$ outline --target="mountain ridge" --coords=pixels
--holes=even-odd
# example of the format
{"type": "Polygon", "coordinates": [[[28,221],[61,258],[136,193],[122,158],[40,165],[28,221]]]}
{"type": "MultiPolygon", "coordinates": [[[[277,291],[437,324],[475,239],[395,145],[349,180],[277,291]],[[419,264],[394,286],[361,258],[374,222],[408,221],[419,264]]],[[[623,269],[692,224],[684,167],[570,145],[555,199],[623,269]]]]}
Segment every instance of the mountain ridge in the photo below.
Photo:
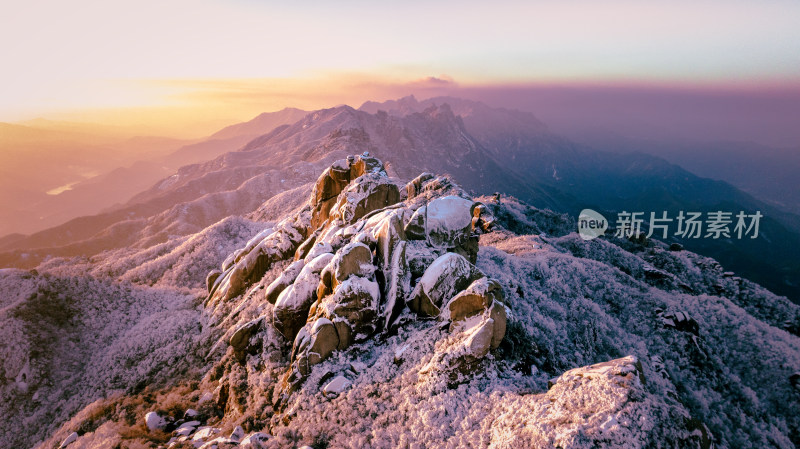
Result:
{"type": "MultiPolygon", "coordinates": [[[[800,218],[780,212],[724,183],[700,178],[660,159],[643,154],[625,154],[600,152],[581,146],[548,131],[532,114],[492,108],[480,103],[443,97],[419,101],[409,96],[398,102],[366,104],[360,110],[345,106],[311,112],[292,124],[285,124],[211,160],[181,167],[176,173],[134,196],[130,201],[94,218],[86,217],[29,237],[7,240],[0,258],[3,264],[31,268],[48,256],[89,255],[143,238],[149,242],[162,241],[178,229],[195,232],[223,216],[193,206],[200,216],[191,219],[173,207],[182,203],[199,205],[206,194],[210,201],[224,191],[231,204],[224,209],[230,213],[244,213],[258,185],[260,195],[270,195],[313,181],[316,172],[349,152],[368,151],[387,161],[387,169],[396,176],[409,178],[424,170],[450,174],[473,193],[504,192],[544,208],[576,214],[587,206],[614,218],[621,210],[667,211],[674,216],[680,210],[714,211],[728,209],[732,212],[761,210],[765,217],[762,232],[772,240],[711,242],[687,240],[680,242],[692,249],[720,258],[725,265],[797,300],[800,296],[800,288],[791,281],[800,268],[800,257],[786,249],[799,242],[800,218]],[[107,228],[117,222],[116,231],[107,228]],[[116,235],[125,237],[115,244],[116,235]]],[[[247,123],[251,126],[264,118],[263,114],[247,123]]],[[[281,119],[280,111],[269,117],[281,119]]]]}

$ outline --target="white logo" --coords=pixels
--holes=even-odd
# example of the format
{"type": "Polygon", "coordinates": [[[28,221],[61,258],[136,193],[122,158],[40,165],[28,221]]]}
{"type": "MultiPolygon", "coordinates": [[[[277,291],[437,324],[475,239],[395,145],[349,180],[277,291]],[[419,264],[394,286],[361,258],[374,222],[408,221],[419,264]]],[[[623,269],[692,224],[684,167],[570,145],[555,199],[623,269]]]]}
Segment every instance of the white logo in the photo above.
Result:
{"type": "Polygon", "coordinates": [[[591,240],[603,235],[608,228],[608,221],[599,213],[591,209],[585,209],[580,212],[578,220],[578,232],[583,240],[591,240]]]}

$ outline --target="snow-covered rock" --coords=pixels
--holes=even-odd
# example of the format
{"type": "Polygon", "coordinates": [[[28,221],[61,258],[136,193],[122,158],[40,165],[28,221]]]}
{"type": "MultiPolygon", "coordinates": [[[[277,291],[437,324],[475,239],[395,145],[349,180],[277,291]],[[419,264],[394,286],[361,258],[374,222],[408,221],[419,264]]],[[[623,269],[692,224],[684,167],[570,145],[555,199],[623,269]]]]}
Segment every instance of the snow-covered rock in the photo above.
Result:
{"type": "Polygon", "coordinates": [[[229,437],[230,440],[239,443],[243,440],[245,436],[245,432],[241,426],[236,426],[229,437]]]}
{"type": "Polygon", "coordinates": [[[333,217],[342,220],[345,224],[350,224],[374,211],[397,203],[400,199],[399,188],[384,174],[370,172],[356,179],[343,190],[333,208],[333,217]]]}
{"type": "Polygon", "coordinates": [[[195,431],[197,427],[201,425],[201,421],[194,420],[192,421],[184,422],[174,430],[175,435],[188,437],[195,431]]]}
{"type": "Polygon", "coordinates": [[[438,316],[443,303],[451,298],[457,293],[469,286],[471,282],[483,276],[479,271],[462,256],[454,253],[446,253],[438,258],[428,267],[423,276],[419,280],[408,302],[409,308],[413,311],[424,316],[438,316]]]}
{"type": "Polygon", "coordinates": [[[473,282],[466,288],[451,298],[446,304],[442,311],[442,318],[454,321],[459,321],[477,314],[481,313],[489,308],[495,301],[499,301],[502,294],[502,288],[496,281],[492,281],[484,277],[473,282]]]}
{"type": "Polygon", "coordinates": [[[305,210],[297,215],[281,222],[268,234],[260,240],[262,233],[250,241],[246,247],[237,251],[238,255],[233,258],[233,262],[227,269],[223,269],[223,273],[217,280],[218,287],[214,289],[207,299],[207,303],[214,304],[227,301],[241,294],[245,289],[263,276],[273,263],[286,259],[294,254],[298,247],[304,240],[308,230],[309,211],[305,210]]]}
{"type": "Polygon", "coordinates": [[[404,227],[404,234],[411,240],[424,240],[426,236],[426,218],[427,206],[421,206],[415,210],[404,227]]]}
{"type": "Polygon", "coordinates": [[[316,300],[316,294],[320,279],[320,273],[330,261],[334,258],[334,254],[326,253],[319,256],[304,266],[293,283],[281,293],[275,303],[273,315],[273,325],[288,339],[293,339],[299,330],[306,321],[309,309],[316,300]]]}
{"type": "Polygon", "coordinates": [[[430,243],[437,247],[454,247],[456,242],[460,242],[466,239],[471,231],[472,219],[471,209],[473,205],[473,201],[452,195],[436,199],[427,204],[425,224],[427,237],[430,243]]]}
{"type": "Polygon", "coordinates": [[[335,289],[351,276],[356,276],[367,277],[371,276],[375,269],[372,263],[372,252],[368,246],[360,242],[354,242],[345,246],[335,254],[331,262],[332,276],[333,274],[331,288],[335,289]]]}
{"type": "Polygon", "coordinates": [[[325,395],[329,397],[333,397],[337,396],[343,392],[351,386],[352,382],[344,376],[339,375],[341,376],[337,376],[324,386],[322,390],[325,395]]]}
{"type": "Polygon", "coordinates": [[[280,276],[270,283],[265,292],[266,299],[270,304],[274,304],[282,292],[295,281],[298,276],[305,265],[305,260],[297,260],[284,269],[280,276]]]}
{"type": "Polygon", "coordinates": [[[221,432],[221,429],[215,427],[209,426],[204,426],[197,429],[194,433],[191,438],[192,444],[195,448],[199,448],[204,446],[213,437],[221,432]]]}
{"type": "Polygon", "coordinates": [[[295,365],[303,377],[310,372],[311,366],[318,364],[326,358],[335,350],[339,347],[340,341],[339,334],[333,323],[327,318],[321,317],[303,327],[295,339],[292,354],[292,359],[295,360],[295,365]]]}
{"type": "Polygon", "coordinates": [[[217,269],[213,269],[215,270],[210,271],[207,276],[206,281],[207,291],[211,292],[216,282],[222,274],[222,271],[217,269]]]}
{"type": "Polygon", "coordinates": [[[214,397],[212,393],[210,392],[204,392],[200,397],[198,400],[198,405],[201,405],[208,402],[212,401],[214,397]]]}
{"type": "Polygon", "coordinates": [[[59,449],[61,449],[65,448],[76,441],[79,437],[78,433],[77,432],[73,432],[63,440],[59,447],[59,449]]]}
{"type": "Polygon", "coordinates": [[[145,415],[145,423],[148,430],[164,430],[168,424],[166,420],[157,413],[155,412],[150,412],[145,415]]]}
{"type": "Polygon", "coordinates": [[[256,432],[246,436],[246,437],[242,439],[239,446],[244,449],[262,449],[263,445],[269,440],[269,435],[265,433],[261,432],[256,432]]]}
{"type": "Polygon", "coordinates": [[[434,175],[430,173],[423,173],[418,176],[412,180],[407,183],[405,187],[407,199],[412,199],[420,193],[426,181],[428,181],[434,178],[434,175]]]}
{"type": "Polygon", "coordinates": [[[263,320],[263,316],[239,326],[235,331],[234,331],[229,340],[229,344],[236,350],[240,351],[245,349],[249,342],[250,337],[257,331],[262,324],[263,320]]]}

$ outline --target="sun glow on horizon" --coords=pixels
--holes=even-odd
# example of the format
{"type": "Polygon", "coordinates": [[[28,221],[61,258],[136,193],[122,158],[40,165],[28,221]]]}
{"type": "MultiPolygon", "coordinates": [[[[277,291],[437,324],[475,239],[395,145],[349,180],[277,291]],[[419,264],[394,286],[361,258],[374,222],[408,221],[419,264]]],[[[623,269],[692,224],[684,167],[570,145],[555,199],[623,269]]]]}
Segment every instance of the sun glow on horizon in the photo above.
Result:
{"type": "MultiPolygon", "coordinates": [[[[0,47],[0,58],[9,69],[0,73],[0,121],[14,121],[40,116],[97,116],[116,109],[177,111],[200,106],[196,99],[221,98],[224,90],[235,105],[220,115],[238,119],[255,111],[243,106],[241,96],[255,91],[260,111],[289,106],[314,108],[365,99],[366,84],[406,86],[429,76],[449,75],[461,85],[545,83],[776,84],[797,83],[800,78],[800,3],[784,0],[772,0],[755,4],[742,1],[678,1],[638,2],[627,0],[604,2],[511,1],[412,2],[390,5],[347,0],[333,4],[200,0],[104,2],[93,0],[59,3],[35,1],[3,5],[0,16],[0,38],[16,44],[0,47]],[[350,74],[353,78],[355,93],[347,92],[350,74]],[[314,91],[317,99],[299,89],[314,91]],[[271,91],[271,101],[261,93],[271,91]]],[[[376,90],[372,93],[379,98],[389,98],[376,90]]],[[[399,89],[388,89],[387,95],[394,95],[399,89]]]]}

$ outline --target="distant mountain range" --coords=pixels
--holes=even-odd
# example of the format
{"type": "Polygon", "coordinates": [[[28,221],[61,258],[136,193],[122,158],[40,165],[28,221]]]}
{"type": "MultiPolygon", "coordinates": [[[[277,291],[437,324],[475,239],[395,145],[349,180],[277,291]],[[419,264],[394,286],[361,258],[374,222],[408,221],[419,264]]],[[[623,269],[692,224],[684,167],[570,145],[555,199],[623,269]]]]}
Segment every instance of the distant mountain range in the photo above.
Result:
{"type": "Polygon", "coordinates": [[[234,151],[249,141],[283,124],[292,123],[303,117],[307,112],[289,108],[279,112],[264,113],[249,121],[227,127],[206,138],[191,142],[157,137],[136,137],[122,141],[103,136],[95,137],[83,132],[53,131],[36,127],[53,125],[46,122],[34,121],[28,126],[0,123],[0,145],[2,149],[0,173],[4,176],[0,182],[0,203],[4,206],[0,214],[0,236],[14,232],[28,234],[62,224],[73,218],[96,214],[127,202],[132,196],[172,173],[182,166],[207,160],[229,151],[234,151]]]}
{"type": "Polygon", "coordinates": [[[625,137],[617,134],[605,133],[576,134],[577,141],[604,151],[620,153],[645,153],[657,156],[682,167],[699,176],[725,181],[764,202],[791,213],[800,215],[800,176],[796,176],[800,169],[800,147],[792,148],[775,148],[752,142],[728,141],[710,141],[660,140],[625,137]]]}
{"type": "MultiPolygon", "coordinates": [[[[446,97],[417,101],[413,96],[384,103],[366,102],[359,110],[344,106],[307,113],[290,109],[257,117],[253,121],[224,129],[205,141],[173,153],[172,160],[198,162],[183,167],[132,197],[128,202],[101,214],[79,218],[30,236],[7,237],[0,242],[2,265],[32,268],[47,257],[89,255],[111,248],[150,245],[196,231],[229,215],[244,213],[277,193],[311,182],[322,168],[350,153],[367,151],[385,160],[390,174],[409,179],[424,171],[447,173],[467,189],[477,194],[501,192],[542,208],[576,215],[582,208],[594,208],[613,220],[619,211],[668,212],[675,217],[679,211],[760,211],[763,215],[759,240],[703,239],[680,241],[688,248],[718,259],[725,267],[795,300],[800,300],[800,255],[791,249],[800,247],[800,218],[754,198],[726,183],[702,178],[660,158],[642,153],[624,154],[594,150],[550,132],[533,114],[490,107],[478,102],[446,97]],[[233,146],[237,149],[203,162],[198,158],[233,146]],[[252,137],[268,127],[275,128],[265,134],[252,137]]],[[[120,173],[114,179],[125,180],[120,173]]]]}

